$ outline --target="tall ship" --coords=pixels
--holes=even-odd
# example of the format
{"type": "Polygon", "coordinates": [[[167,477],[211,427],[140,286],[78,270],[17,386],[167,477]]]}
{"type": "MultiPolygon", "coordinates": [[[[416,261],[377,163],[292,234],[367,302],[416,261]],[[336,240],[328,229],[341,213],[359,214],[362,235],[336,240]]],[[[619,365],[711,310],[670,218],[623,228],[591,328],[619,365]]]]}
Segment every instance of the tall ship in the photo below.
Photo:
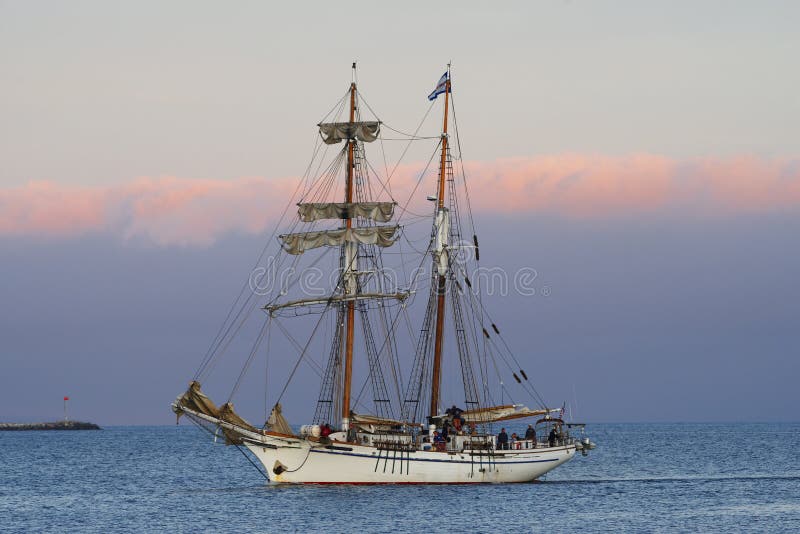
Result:
{"type": "MultiPolygon", "coordinates": [[[[428,117],[441,104],[441,134],[424,137],[395,130],[376,116],[357,87],[355,63],[347,92],[321,122],[312,161],[254,269],[271,282],[262,284],[252,275],[235,301],[188,388],[171,406],[179,418],[184,415],[225,443],[238,448],[272,483],[363,484],[505,483],[533,481],[579,454],[585,455],[595,446],[584,434],[584,425],[566,421],[564,406],[552,407],[540,396],[489,313],[491,297],[480,267],[480,247],[473,223],[453,101],[450,65],[429,96],[428,117]],[[432,146],[429,163],[402,192],[391,182],[398,165],[372,163],[365,148],[400,138],[407,148],[414,141],[432,146]],[[285,362],[279,387],[265,390],[264,425],[254,426],[234,410],[233,401],[243,385],[253,384],[254,360],[285,362]],[[200,387],[221,367],[234,384],[226,401],[218,405],[200,387]],[[310,418],[292,427],[283,412],[290,398],[293,414],[307,408],[310,418]],[[298,378],[307,367],[319,376],[318,392],[298,378]],[[237,341],[251,323],[255,341],[240,352],[237,341]],[[309,273],[323,273],[321,284],[309,289],[309,273]],[[512,386],[527,402],[509,402],[512,386]],[[245,360],[233,373],[226,359],[245,360]],[[518,425],[519,435],[504,430],[518,425]],[[277,250],[273,257],[266,253],[271,245],[277,250]]],[[[273,375],[260,369],[265,388],[273,375]]]]}

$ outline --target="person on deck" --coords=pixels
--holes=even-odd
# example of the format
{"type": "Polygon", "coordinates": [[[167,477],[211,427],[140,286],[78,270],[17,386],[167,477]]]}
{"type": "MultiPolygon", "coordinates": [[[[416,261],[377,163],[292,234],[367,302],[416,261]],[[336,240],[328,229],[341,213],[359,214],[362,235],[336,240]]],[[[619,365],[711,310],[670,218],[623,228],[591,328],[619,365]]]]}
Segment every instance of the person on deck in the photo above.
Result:
{"type": "Polygon", "coordinates": [[[463,421],[460,417],[456,418],[454,416],[453,421],[453,426],[456,432],[459,433],[461,432],[463,421]]]}
{"type": "Polygon", "coordinates": [[[434,433],[434,446],[437,451],[441,451],[445,450],[446,446],[445,438],[436,430],[434,433]]]}
{"type": "Polygon", "coordinates": [[[530,448],[535,448],[536,446],[536,434],[535,430],[533,426],[529,424],[525,434],[525,440],[531,442],[530,448]]]}
{"type": "Polygon", "coordinates": [[[555,447],[558,436],[555,427],[553,427],[550,432],[548,436],[548,440],[550,448],[551,447],[555,447]]]}
{"type": "Polygon", "coordinates": [[[464,420],[462,416],[463,410],[459,408],[455,405],[452,406],[445,411],[446,415],[450,416],[456,431],[460,431],[464,423],[464,420]]]}
{"type": "Polygon", "coordinates": [[[320,432],[321,437],[326,438],[332,433],[332,428],[327,423],[323,423],[323,425],[321,425],[320,432]]]}
{"type": "Polygon", "coordinates": [[[508,450],[508,444],[509,438],[504,427],[503,427],[497,437],[497,449],[504,450],[508,450]]]}
{"type": "Polygon", "coordinates": [[[512,433],[510,439],[510,447],[512,450],[518,448],[518,437],[516,433],[512,433]]]}

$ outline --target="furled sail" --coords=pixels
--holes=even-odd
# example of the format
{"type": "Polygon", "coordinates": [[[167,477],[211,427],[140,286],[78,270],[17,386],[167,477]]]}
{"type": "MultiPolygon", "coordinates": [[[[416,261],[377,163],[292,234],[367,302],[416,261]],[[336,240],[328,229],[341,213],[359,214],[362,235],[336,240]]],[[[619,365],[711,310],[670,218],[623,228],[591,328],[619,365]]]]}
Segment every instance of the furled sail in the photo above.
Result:
{"type": "Polygon", "coordinates": [[[183,410],[184,407],[196,412],[215,418],[219,418],[219,409],[211,399],[202,392],[200,383],[196,381],[192,381],[189,386],[186,392],[177,399],[173,409],[179,418],[184,413],[183,410]]]}
{"type": "Polygon", "coordinates": [[[422,425],[418,423],[411,423],[393,419],[379,417],[374,415],[362,414],[357,414],[351,411],[350,418],[350,423],[358,427],[363,431],[374,432],[396,428],[412,426],[420,427],[422,425]]]}
{"type": "Polygon", "coordinates": [[[365,142],[372,142],[376,140],[380,130],[380,121],[367,121],[363,122],[353,122],[323,123],[319,124],[320,134],[325,144],[335,144],[347,139],[355,139],[365,142]]]}
{"type": "Polygon", "coordinates": [[[303,299],[277,304],[266,305],[262,308],[274,315],[277,311],[287,308],[291,308],[303,306],[310,306],[322,304],[328,304],[355,301],[366,300],[394,299],[401,302],[408,298],[411,293],[407,291],[400,291],[393,293],[362,293],[354,296],[336,295],[326,298],[303,299]]]}
{"type": "Polygon", "coordinates": [[[399,226],[376,226],[374,227],[364,227],[285,234],[278,237],[283,241],[283,247],[286,252],[294,255],[301,254],[308,250],[322,246],[339,246],[347,242],[384,247],[390,246],[394,243],[399,226]]]}
{"type": "Polygon", "coordinates": [[[343,219],[359,217],[369,219],[378,222],[388,222],[393,216],[396,202],[359,202],[355,203],[339,202],[327,202],[325,203],[304,203],[298,204],[299,208],[298,212],[300,217],[303,222],[311,222],[322,219],[343,219]]]}
{"type": "MultiPolygon", "coordinates": [[[[259,431],[236,413],[232,403],[228,402],[218,408],[201,390],[200,382],[192,381],[187,391],[177,399],[173,406],[173,410],[179,418],[184,413],[195,412],[230,424],[247,431],[257,433],[259,431]]],[[[242,437],[235,429],[220,427],[225,436],[227,444],[242,444],[242,437]]]]}
{"type": "Polygon", "coordinates": [[[280,402],[273,407],[265,426],[271,431],[289,435],[294,434],[287,420],[282,414],[282,408],[280,402]]]}
{"type": "Polygon", "coordinates": [[[532,417],[546,414],[555,411],[559,411],[558,409],[552,410],[543,409],[535,410],[531,409],[524,405],[517,404],[515,405],[509,405],[490,407],[480,409],[463,411],[462,416],[466,422],[482,423],[493,422],[497,422],[521,418],[532,417]]]}

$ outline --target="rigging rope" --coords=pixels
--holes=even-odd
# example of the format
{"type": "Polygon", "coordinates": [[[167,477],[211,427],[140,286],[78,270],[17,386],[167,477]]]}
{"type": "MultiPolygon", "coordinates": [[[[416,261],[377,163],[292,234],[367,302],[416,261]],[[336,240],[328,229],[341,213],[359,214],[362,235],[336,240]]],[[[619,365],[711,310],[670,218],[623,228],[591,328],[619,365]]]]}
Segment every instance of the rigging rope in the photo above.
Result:
{"type": "MultiPolygon", "coordinates": [[[[387,181],[391,181],[392,178],[411,145],[412,139],[407,144],[400,156],[392,171],[387,178],[387,181]]],[[[429,107],[416,129],[414,135],[417,133],[427,119],[428,116],[433,108],[434,102],[431,102],[429,107]]]]}
{"type": "Polygon", "coordinates": [[[227,402],[231,402],[239,387],[256,354],[258,349],[268,330],[270,319],[268,319],[262,327],[247,359],[232,389],[227,402]]]}
{"type": "MultiPolygon", "coordinates": [[[[483,327],[483,333],[484,337],[491,346],[495,348],[497,353],[514,376],[517,370],[522,371],[522,367],[502,335],[497,333],[498,337],[503,341],[507,353],[516,365],[516,369],[512,366],[500,348],[489,334],[487,329],[483,327]]],[[[543,398],[527,378],[524,382],[518,381],[524,390],[525,390],[532,396],[534,400],[540,404],[542,408],[546,408],[547,406],[543,398]]],[[[472,290],[468,290],[471,306],[477,304],[484,316],[494,325],[495,323],[484,306],[482,300],[478,299],[472,290]]],[[[478,311],[475,310],[474,314],[478,315],[478,311]]],[[[463,270],[461,275],[464,276],[463,270]]]]}
{"type": "MultiPolygon", "coordinates": [[[[299,353],[303,352],[302,351],[302,347],[281,322],[276,319],[275,323],[282,332],[299,353]]],[[[318,376],[322,377],[324,371],[321,365],[316,362],[316,361],[309,357],[307,361],[312,369],[318,376]]]]}
{"type": "Polygon", "coordinates": [[[288,378],[275,403],[276,404],[280,402],[297,370],[301,361],[303,360],[312,340],[324,317],[326,312],[331,308],[329,304],[321,314],[310,336],[308,341],[304,347],[288,378]]]}
{"type": "MultiPolygon", "coordinates": [[[[363,92],[359,91],[359,98],[366,106],[377,120],[381,121],[381,126],[385,127],[394,132],[410,138],[411,141],[416,140],[427,140],[439,138],[441,136],[418,136],[417,133],[427,117],[427,113],[413,134],[409,134],[405,132],[396,129],[392,127],[387,123],[380,119],[375,111],[371,107],[363,96],[363,92]]],[[[400,140],[404,141],[409,139],[386,139],[389,140],[400,140]]],[[[429,112],[433,107],[434,103],[432,102],[429,108],[429,112]]]]}
{"type": "Polygon", "coordinates": [[[237,450],[239,450],[242,454],[255,468],[265,479],[269,481],[268,475],[251,459],[249,455],[248,455],[242,450],[240,445],[234,444],[237,450]]]}
{"type": "MultiPolygon", "coordinates": [[[[249,287],[252,278],[249,275],[242,286],[239,293],[233,302],[218,332],[211,344],[194,376],[194,380],[199,380],[204,374],[206,368],[218,352],[220,346],[232,327],[248,304],[251,298],[253,298],[253,293],[243,302],[239,311],[232,320],[231,317],[238,304],[249,287]]],[[[252,274],[258,268],[289,209],[291,201],[284,209],[279,218],[278,222],[270,236],[266,241],[257,259],[250,272],[252,274]]],[[[303,184],[308,178],[312,166],[321,145],[319,137],[317,136],[312,154],[312,158],[307,167],[302,179],[298,182],[290,198],[295,197],[303,184]]]]}
{"type": "MultiPolygon", "coordinates": [[[[251,458],[245,453],[241,450],[239,445],[234,443],[233,445],[242,453],[261,475],[267,480],[269,480],[269,478],[259,466],[253,462],[251,458]]],[[[192,417],[189,417],[189,420],[199,428],[205,431],[214,436],[216,442],[217,434],[202,424],[201,424],[192,417]]],[[[220,427],[216,426],[218,432],[220,427]]]]}
{"type": "Polygon", "coordinates": [[[337,102],[333,107],[318,123],[323,123],[334,111],[338,109],[337,113],[333,116],[338,116],[341,112],[341,110],[346,100],[350,93],[350,89],[349,86],[343,95],[337,102]]]}
{"type": "MultiPolygon", "coordinates": [[[[434,150],[423,171],[420,173],[414,188],[409,195],[407,200],[403,206],[399,206],[402,212],[398,217],[398,224],[406,212],[417,217],[428,217],[427,215],[417,214],[408,209],[408,208],[413,198],[423,179],[427,173],[433,160],[436,156],[436,151],[434,150]]],[[[437,147],[441,145],[441,139],[437,146],[437,147]]]]}

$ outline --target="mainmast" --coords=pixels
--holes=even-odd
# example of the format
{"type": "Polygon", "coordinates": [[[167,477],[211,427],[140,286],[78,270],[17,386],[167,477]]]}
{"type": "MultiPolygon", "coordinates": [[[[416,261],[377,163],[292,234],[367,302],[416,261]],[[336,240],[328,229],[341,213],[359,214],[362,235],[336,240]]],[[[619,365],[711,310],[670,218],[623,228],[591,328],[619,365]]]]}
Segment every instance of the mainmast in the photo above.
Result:
{"type": "Polygon", "coordinates": [[[437,294],[436,323],[434,343],[434,357],[433,362],[431,395],[429,416],[434,416],[438,414],[438,408],[440,392],[442,354],[444,330],[445,310],[446,276],[448,268],[448,254],[447,250],[449,233],[449,215],[448,210],[445,206],[445,186],[447,162],[448,137],[447,133],[450,86],[449,69],[448,65],[445,93],[445,98],[440,167],[435,224],[435,242],[434,265],[437,270],[436,287],[437,294]]]}
{"type": "MultiPolygon", "coordinates": [[[[342,430],[347,431],[349,427],[351,404],[352,370],[353,356],[354,332],[355,300],[348,300],[346,304],[346,317],[344,378],[342,404],[342,430]]],[[[343,271],[344,293],[346,297],[355,297],[357,291],[356,268],[358,244],[350,241],[343,243],[344,255],[344,267],[343,271]]],[[[352,205],[353,199],[354,154],[356,139],[353,137],[348,139],[346,179],[345,190],[345,202],[352,205]]],[[[350,89],[350,105],[349,122],[351,126],[355,121],[355,101],[356,89],[355,76],[356,62],[352,66],[352,79],[350,89]]],[[[352,217],[349,213],[346,222],[346,227],[349,231],[352,227],[352,217]]]]}

